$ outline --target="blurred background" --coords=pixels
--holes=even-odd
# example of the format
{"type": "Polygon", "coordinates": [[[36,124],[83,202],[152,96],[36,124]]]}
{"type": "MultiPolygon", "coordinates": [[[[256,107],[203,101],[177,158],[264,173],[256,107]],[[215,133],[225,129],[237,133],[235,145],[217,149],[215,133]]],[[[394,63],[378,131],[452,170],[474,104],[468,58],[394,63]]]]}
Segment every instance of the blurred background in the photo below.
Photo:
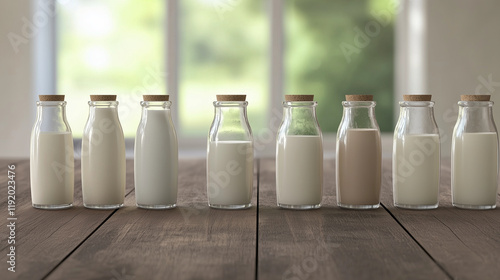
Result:
{"type": "MultiPolygon", "coordinates": [[[[213,118],[213,103],[216,94],[247,93],[249,120],[258,144],[257,156],[272,156],[274,152],[274,135],[281,118],[283,94],[314,94],[318,105],[318,120],[325,136],[326,156],[334,154],[335,134],[342,115],[341,102],[346,94],[374,94],[378,124],[384,134],[384,155],[390,156],[393,130],[399,113],[399,102],[403,94],[430,93],[436,102],[436,117],[443,142],[442,155],[450,154],[452,128],[457,118],[459,94],[491,94],[494,101],[500,93],[499,16],[500,0],[443,0],[439,1],[385,0],[140,0],[22,0],[0,2],[0,92],[2,99],[0,107],[1,131],[0,157],[29,157],[29,134],[35,119],[37,94],[66,94],[67,115],[77,147],[88,115],[89,94],[117,94],[120,108],[119,115],[127,141],[128,155],[132,155],[133,140],[141,115],[140,103],[143,94],[170,94],[182,156],[204,156],[208,131],[213,118]]],[[[500,122],[500,109],[496,109],[496,119],[500,122]]]]}

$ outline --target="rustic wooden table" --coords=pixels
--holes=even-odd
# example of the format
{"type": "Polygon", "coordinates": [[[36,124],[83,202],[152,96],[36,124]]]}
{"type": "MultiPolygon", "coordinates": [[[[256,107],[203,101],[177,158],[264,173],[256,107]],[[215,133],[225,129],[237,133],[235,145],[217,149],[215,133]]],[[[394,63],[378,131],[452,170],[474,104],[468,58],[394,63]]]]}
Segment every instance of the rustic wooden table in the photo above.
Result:
{"type": "Polygon", "coordinates": [[[443,162],[439,209],[423,211],[400,210],[394,207],[392,201],[390,161],[384,160],[384,180],[380,209],[367,211],[343,210],[336,206],[334,160],[325,160],[325,179],[323,207],[319,210],[297,211],[277,209],[275,201],[275,175],[274,160],[264,159],[256,161],[254,196],[252,209],[232,211],[211,209],[207,206],[205,184],[205,160],[180,160],[178,208],[171,210],[144,210],[136,208],[133,187],[133,161],[127,161],[127,188],[124,208],[117,210],[89,210],[82,206],[79,161],[75,167],[75,206],[68,210],[50,211],[31,208],[29,181],[29,161],[0,161],[1,220],[3,225],[1,230],[2,266],[1,279],[209,279],[481,279],[500,279],[500,210],[478,211],[454,209],[450,202],[450,162],[443,162]],[[9,253],[7,219],[7,164],[16,164],[16,216],[15,240],[16,273],[8,272],[6,261],[9,253]]]}

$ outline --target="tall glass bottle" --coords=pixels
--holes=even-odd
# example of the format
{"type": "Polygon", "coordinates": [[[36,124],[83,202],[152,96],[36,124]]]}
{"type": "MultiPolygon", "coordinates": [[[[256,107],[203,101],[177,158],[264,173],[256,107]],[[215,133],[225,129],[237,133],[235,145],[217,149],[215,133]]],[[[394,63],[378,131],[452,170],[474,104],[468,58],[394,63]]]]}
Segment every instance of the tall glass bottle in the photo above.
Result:
{"type": "Polygon", "coordinates": [[[462,95],[461,99],[458,103],[459,107],[459,113],[457,122],[454,128],[452,142],[452,156],[451,161],[452,165],[451,176],[452,201],[453,205],[460,208],[477,209],[492,209],[496,208],[496,202],[498,186],[498,135],[492,112],[493,103],[490,99],[490,95],[462,95]]]}
{"type": "Polygon", "coordinates": [[[208,138],[207,161],[207,185],[208,203],[210,207],[226,209],[240,209],[250,207],[252,197],[254,160],[253,151],[253,138],[250,126],[248,122],[246,109],[248,104],[245,100],[247,95],[217,95],[217,101],[214,102],[215,114],[213,122],[211,126],[208,138]]]}
{"type": "Polygon", "coordinates": [[[418,209],[432,209],[438,207],[439,193],[440,169],[440,141],[438,128],[434,116],[434,103],[431,99],[431,95],[404,95],[404,101],[400,102],[400,116],[394,133],[393,154],[393,191],[394,205],[401,208],[418,209]]]}
{"type": "Polygon", "coordinates": [[[89,101],[89,116],[85,126],[82,140],[81,165],[82,186],[83,202],[85,207],[96,209],[114,209],[123,206],[124,200],[126,177],[125,145],[123,131],[118,116],[116,95],[91,95],[91,101],[89,101]]]}
{"type": "Polygon", "coordinates": [[[339,206],[344,208],[365,209],[379,208],[381,181],[381,148],[380,131],[375,116],[375,108],[376,104],[373,100],[373,95],[346,95],[346,101],[342,102],[343,108],[343,116],[337,133],[336,158],[336,178],[337,202],[339,206]]]}
{"type": "Polygon", "coordinates": [[[176,207],[178,184],[178,143],[175,128],[172,120],[170,108],[172,104],[168,95],[144,95],[144,101],[141,102],[142,110],[142,117],[137,132],[135,141],[134,170],[136,203],[138,207],[154,209],[166,209],[176,207]]]}
{"type": "Polygon", "coordinates": [[[283,120],[279,129],[277,138],[276,157],[276,183],[277,205],[282,208],[299,209],[313,209],[321,207],[323,183],[323,158],[322,135],[316,116],[316,110],[317,102],[313,101],[314,95],[285,95],[285,100],[283,103],[283,120]]]}
{"type": "Polygon", "coordinates": [[[37,114],[35,123],[33,127],[31,136],[30,159],[30,171],[32,206],[36,208],[47,209],[62,209],[71,207],[73,203],[74,187],[74,156],[72,132],[66,118],[66,103],[64,100],[64,95],[40,95],[37,104],[37,114]]]}

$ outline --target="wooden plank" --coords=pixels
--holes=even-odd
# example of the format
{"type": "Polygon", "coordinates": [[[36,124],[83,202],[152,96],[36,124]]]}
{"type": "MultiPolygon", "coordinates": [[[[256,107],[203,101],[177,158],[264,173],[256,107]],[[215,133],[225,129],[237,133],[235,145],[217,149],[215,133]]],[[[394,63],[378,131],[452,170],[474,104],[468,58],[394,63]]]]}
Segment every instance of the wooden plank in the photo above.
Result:
{"type": "Polygon", "coordinates": [[[383,204],[417,241],[449,274],[458,279],[499,279],[500,275],[500,209],[480,211],[476,210],[466,210],[455,208],[451,205],[451,172],[449,159],[442,162],[441,169],[440,204],[439,209],[422,211],[406,210],[394,207],[392,192],[392,168],[390,158],[383,162],[385,179],[383,183],[382,200],[383,204]]]}
{"type": "Polygon", "coordinates": [[[276,207],[275,184],[275,171],[274,160],[262,160],[260,167],[258,245],[258,279],[427,279],[444,279],[448,277],[411,238],[384,209],[362,211],[341,209],[336,206],[334,166],[333,160],[325,160],[325,178],[323,207],[317,210],[305,211],[281,210],[276,207]]]}
{"type": "MultiPolygon", "coordinates": [[[[83,208],[81,189],[80,160],[75,160],[75,196],[74,207],[64,210],[41,210],[32,208],[31,203],[29,165],[29,160],[14,161],[0,160],[0,191],[1,195],[0,208],[0,218],[2,222],[2,234],[0,238],[0,244],[2,259],[2,274],[8,279],[39,279],[46,275],[82,242],[104,221],[111,215],[113,211],[90,210],[83,208]],[[7,180],[7,166],[10,162],[16,164],[16,215],[17,219],[16,224],[16,273],[6,273],[5,260],[8,248],[6,231],[7,207],[7,180]]],[[[130,192],[133,185],[132,176],[127,176],[127,191],[130,192]]],[[[127,171],[133,168],[132,161],[127,161],[127,171]]]]}
{"type": "MultiPolygon", "coordinates": [[[[246,210],[217,210],[208,208],[206,195],[205,160],[185,160],[180,162],[179,171],[179,180],[178,207],[170,210],[146,210],[133,207],[136,198],[132,195],[126,198],[127,207],[118,211],[59,267],[47,279],[86,279],[90,278],[117,279],[255,279],[256,220],[256,206],[246,210]]],[[[256,193],[254,193],[254,206],[256,202],[256,193]]]]}

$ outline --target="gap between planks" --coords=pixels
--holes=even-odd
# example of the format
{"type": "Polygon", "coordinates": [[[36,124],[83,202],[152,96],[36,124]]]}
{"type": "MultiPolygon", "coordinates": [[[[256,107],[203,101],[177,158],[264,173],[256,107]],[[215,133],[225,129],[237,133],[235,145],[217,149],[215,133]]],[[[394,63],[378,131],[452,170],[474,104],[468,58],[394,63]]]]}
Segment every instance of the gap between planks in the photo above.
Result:
{"type": "Polygon", "coordinates": [[[455,279],[454,278],[440,263],[435,260],[429,252],[425,249],[421,243],[416,240],[416,239],[392,213],[393,212],[389,211],[387,207],[381,202],[380,204],[386,212],[390,213],[389,214],[401,227],[411,238],[425,253],[446,275],[448,277],[451,279],[455,279]]]}

